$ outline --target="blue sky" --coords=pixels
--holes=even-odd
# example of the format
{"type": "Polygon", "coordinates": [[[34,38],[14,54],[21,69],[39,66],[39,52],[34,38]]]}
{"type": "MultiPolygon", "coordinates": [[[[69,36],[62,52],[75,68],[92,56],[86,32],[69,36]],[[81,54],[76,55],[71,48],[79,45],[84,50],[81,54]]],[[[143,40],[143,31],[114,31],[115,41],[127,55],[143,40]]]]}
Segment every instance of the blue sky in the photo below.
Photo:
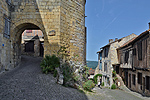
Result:
{"type": "Polygon", "coordinates": [[[123,37],[131,34],[134,33],[138,35],[149,28],[148,24],[150,21],[150,0],[86,0],[85,15],[87,16],[85,20],[85,24],[87,28],[87,60],[93,61],[97,61],[98,58],[96,52],[100,50],[100,46],[101,47],[105,45],[108,44],[109,39],[121,38],[123,37]]]}

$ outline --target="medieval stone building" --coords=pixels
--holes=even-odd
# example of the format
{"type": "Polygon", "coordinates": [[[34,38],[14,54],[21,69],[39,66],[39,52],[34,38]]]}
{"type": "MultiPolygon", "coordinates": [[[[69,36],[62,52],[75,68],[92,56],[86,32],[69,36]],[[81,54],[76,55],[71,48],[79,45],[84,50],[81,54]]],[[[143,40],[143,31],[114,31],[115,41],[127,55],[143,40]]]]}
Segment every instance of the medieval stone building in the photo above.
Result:
{"type": "Polygon", "coordinates": [[[65,46],[68,54],[68,58],[72,63],[75,59],[79,59],[78,60],[77,64],[81,65],[85,65],[86,59],[86,41],[85,20],[85,6],[86,0],[0,0],[0,70],[9,69],[14,67],[18,65],[21,59],[21,35],[24,31],[25,30],[40,30],[43,32],[44,36],[44,55],[57,53],[61,46],[65,46]],[[76,57],[74,56],[79,55],[76,57]]]}
{"type": "Polygon", "coordinates": [[[148,30],[142,33],[137,37],[132,39],[132,40],[118,48],[118,52],[119,66],[114,66],[117,68],[115,68],[117,72],[122,78],[124,80],[125,84],[128,88],[132,90],[140,93],[147,96],[150,96],[150,55],[150,44],[149,39],[150,41],[150,35],[149,37],[150,30],[148,30]]]}
{"type": "Polygon", "coordinates": [[[138,35],[132,34],[131,35],[124,37],[120,39],[114,39],[116,40],[110,39],[108,44],[103,47],[99,48],[102,50],[97,52],[98,56],[98,65],[95,71],[95,75],[98,74],[102,74],[102,82],[104,82],[104,85],[108,87],[112,87],[111,86],[113,83],[112,75],[113,67],[114,64],[119,64],[117,52],[117,48],[118,48],[123,45],[123,44],[127,42],[133,38],[137,36],[138,35]]]}

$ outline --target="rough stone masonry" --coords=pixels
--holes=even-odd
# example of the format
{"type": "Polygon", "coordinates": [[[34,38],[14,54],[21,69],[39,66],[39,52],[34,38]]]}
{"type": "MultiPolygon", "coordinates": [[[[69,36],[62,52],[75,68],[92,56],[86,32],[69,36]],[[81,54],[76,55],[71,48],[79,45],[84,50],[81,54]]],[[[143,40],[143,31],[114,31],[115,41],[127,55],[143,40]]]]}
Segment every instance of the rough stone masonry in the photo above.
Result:
{"type": "Polygon", "coordinates": [[[0,0],[0,71],[12,68],[19,64],[19,63],[21,59],[21,35],[24,30],[29,29],[39,29],[43,32],[44,36],[44,55],[51,54],[53,54],[57,52],[61,46],[63,46],[67,47],[68,58],[73,62],[76,61],[77,64],[81,65],[85,65],[86,59],[86,41],[85,20],[85,6],[86,0],[0,0]],[[78,55],[77,57],[75,56],[78,55]]]}

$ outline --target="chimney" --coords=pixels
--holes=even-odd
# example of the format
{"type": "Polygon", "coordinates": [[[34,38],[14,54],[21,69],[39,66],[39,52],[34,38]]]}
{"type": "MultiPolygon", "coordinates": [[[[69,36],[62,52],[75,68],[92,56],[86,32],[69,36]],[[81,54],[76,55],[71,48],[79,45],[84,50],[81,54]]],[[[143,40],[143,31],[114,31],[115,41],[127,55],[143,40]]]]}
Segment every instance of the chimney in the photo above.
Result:
{"type": "Polygon", "coordinates": [[[109,39],[109,43],[113,42],[114,40],[113,39],[109,39]]]}
{"type": "Polygon", "coordinates": [[[119,40],[117,39],[119,38],[115,38],[115,41],[119,40]]]}
{"type": "Polygon", "coordinates": [[[150,22],[148,23],[149,25],[149,30],[150,28],[150,22]]]}

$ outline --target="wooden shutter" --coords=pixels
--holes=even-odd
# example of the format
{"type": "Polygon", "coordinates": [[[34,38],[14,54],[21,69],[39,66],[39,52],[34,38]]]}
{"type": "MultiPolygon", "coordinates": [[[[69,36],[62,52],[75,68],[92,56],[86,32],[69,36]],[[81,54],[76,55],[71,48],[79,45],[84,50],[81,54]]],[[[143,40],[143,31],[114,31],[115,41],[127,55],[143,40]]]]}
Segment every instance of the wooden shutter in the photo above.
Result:
{"type": "Polygon", "coordinates": [[[138,60],[142,60],[142,41],[140,41],[137,46],[138,48],[138,60]]]}

